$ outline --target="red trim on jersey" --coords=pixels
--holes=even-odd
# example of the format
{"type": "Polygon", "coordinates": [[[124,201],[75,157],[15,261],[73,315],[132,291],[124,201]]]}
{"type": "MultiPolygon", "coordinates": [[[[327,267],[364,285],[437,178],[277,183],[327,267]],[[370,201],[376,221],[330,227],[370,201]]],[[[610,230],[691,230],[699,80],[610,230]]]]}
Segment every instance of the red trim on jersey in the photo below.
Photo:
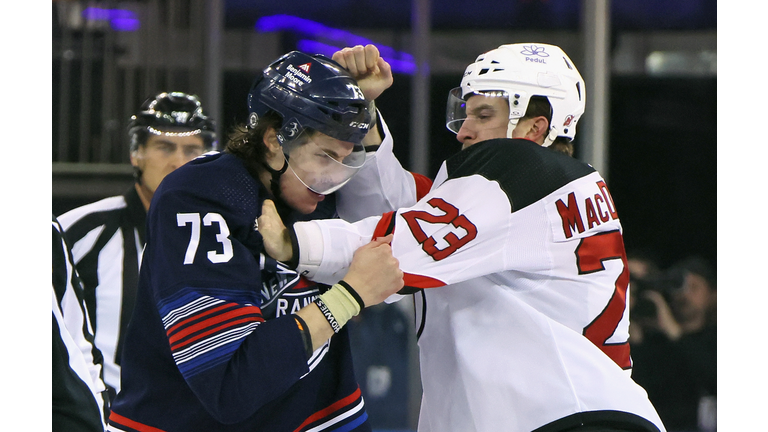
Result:
{"type": "MultiPolygon", "coordinates": [[[[238,307],[238,305],[234,303],[227,303],[208,310],[199,314],[195,315],[193,318],[200,319],[209,315],[216,314],[226,309],[233,309],[238,307]]],[[[167,334],[170,336],[181,328],[183,328],[186,324],[187,320],[184,320],[177,323],[171,327],[167,330],[167,334]]]]}
{"type": "Polygon", "coordinates": [[[165,432],[164,430],[145,425],[141,423],[131,420],[120,415],[112,411],[109,416],[109,422],[112,423],[114,422],[116,426],[126,426],[142,432],[165,432]]]}
{"type": "Polygon", "coordinates": [[[437,279],[426,276],[407,273],[404,273],[404,286],[408,287],[419,288],[431,288],[440,287],[446,285],[445,283],[437,279]]]}
{"type": "Polygon", "coordinates": [[[425,196],[430,190],[433,184],[432,180],[425,176],[417,173],[411,173],[414,179],[417,195],[416,197],[418,201],[425,196]]]}
{"type": "Polygon", "coordinates": [[[292,287],[290,289],[294,291],[303,288],[314,285],[316,283],[309,280],[303,276],[300,276],[300,278],[298,282],[292,287]]]}
{"type": "MultiPolygon", "coordinates": [[[[264,318],[261,315],[261,309],[255,306],[248,306],[236,309],[225,313],[213,316],[183,329],[174,334],[168,331],[168,341],[172,344],[185,336],[208,327],[212,327],[218,325],[227,320],[244,316],[247,321],[256,322],[264,322],[264,318]]],[[[194,315],[178,324],[186,325],[191,322],[197,321],[199,317],[194,315]]],[[[222,327],[230,327],[235,323],[227,323],[222,327]]]]}
{"type": "Polygon", "coordinates": [[[199,334],[191,338],[179,343],[172,343],[176,341],[171,342],[170,346],[173,351],[178,350],[188,345],[206,337],[212,334],[220,333],[221,332],[232,327],[235,327],[241,324],[249,324],[255,322],[264,322],[264,319],[259,319],[255,320],[249,317],[235,321],[230,322],[211,329],[205,332],[199,334]]]}
{"type": "Polygon", "coordinates": [[[352,404],[361,397],[361,392],[358,386],[355,392],[325,408],[308,417],[294,432],[297,432],[302,430],[309,424],[328,416],[334,412],[339,410],[344,407],[352,404]]]}
{"type": "Polygon", "coordinates": [[[394,216],[394,212],[390,212],[383,214],[374,231],[373,235],[373,239],[385,236],[389,234],[387,231],[392,223],[392,220],[394,216]]]}

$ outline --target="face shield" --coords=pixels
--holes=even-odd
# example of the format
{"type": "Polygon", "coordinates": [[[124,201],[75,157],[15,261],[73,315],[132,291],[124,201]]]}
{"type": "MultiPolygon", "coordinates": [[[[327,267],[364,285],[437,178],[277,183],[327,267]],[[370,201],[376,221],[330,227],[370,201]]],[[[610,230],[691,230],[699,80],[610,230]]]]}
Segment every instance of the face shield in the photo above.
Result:
{"type": "MultiPolygon", "coordinates": [[[[465,121],[470,120],[476,121],[478,120],[483,121],[491,114],[485,105],[470,106],[468,111],[468,103],[470,98],[476,95],[483,96],[487,98],[502,98],[505,105],[509,105],[509,94],[505,91],[492,91],[470,92],[463,97],[462,94],[463,90],[462,87],[456,87],[449,92],[446,113],[446,127],[457,135],[465,121]]],[[[510,120],[515,116],[516,111],[511,110],[510,120]]],[[[495,102],[488,105],[498,105],[495,102]]],[[[523,116],[520,113],[517,117],[523,116]]]]}
{"type": "Polygon", "coordinates": [[[277,138],[281,145],[289,168],[304,185],[315,193],[326,195],[335,191],[347,183],[352,176],[362,167],[365,161],[365,151],[363,145],[337,139],[303,126],[294,118],[287,121],[277,133],[277,138]]]}

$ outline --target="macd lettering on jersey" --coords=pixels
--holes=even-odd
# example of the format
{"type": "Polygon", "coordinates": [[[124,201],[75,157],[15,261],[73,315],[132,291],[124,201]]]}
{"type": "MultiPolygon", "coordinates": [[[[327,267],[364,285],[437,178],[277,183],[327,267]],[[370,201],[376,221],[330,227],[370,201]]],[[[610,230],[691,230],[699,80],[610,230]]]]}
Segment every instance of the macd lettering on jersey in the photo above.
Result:
{"type": "Polygon", "coordinates": [[[595,194],[578,199],[575,192],[570,192],[564,200],[560,199],[555,202],[556,208],[562,222],[563,234],[567,240],[575,235],[583,233],[603,224],[613,220],[618,220],[618,217],[613,200],[604,181],[601,180],[596,182],[597,190],[595,194]]]}

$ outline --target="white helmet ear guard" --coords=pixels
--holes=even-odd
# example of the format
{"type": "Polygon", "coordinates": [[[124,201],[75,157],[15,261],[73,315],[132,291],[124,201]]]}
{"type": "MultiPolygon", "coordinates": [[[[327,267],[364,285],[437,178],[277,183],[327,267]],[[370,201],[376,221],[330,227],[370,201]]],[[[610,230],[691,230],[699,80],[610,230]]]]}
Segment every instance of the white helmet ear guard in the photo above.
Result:
{"type": "Polygon", "coordinates": [[[519,120],[525,115],[531,96],[546,96],[552,109],[549,133],[545,139],[544,146],[549,146],[557,137],[562,136],[571,140],[575,137],[576,124],[585,110],[585,87],[583,79],[569,57],[557,46],[539,43],[521,43],[504,45],[478,56],[474,63],[470,64],[466,69],[460,86],[450,92],[446,124],[449,130],[457,132],[466,116],[465,112],[461,112],[460,104],[473,94],[480,93],[487,95],[491,92],[505,92],[509,102],[509,123],[507,133],[508,138],[519,120]]]}

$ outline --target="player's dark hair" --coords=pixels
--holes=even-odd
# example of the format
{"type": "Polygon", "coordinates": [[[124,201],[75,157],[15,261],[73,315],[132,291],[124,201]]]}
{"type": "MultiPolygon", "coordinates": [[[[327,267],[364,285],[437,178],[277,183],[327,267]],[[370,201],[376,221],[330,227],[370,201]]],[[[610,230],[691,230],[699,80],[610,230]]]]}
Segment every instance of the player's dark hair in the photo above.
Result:
{"type": "Polygon", "coordinates": [[[133,149],[137,149],[141,146],[144,146],[148,140],[149,136],[149,131],[146,129],[138,129],[132,133],[130,137],[131,142],[130,143],[130,147],[133,149]]]}
{"type": "Polygon", "coordinates": [[[554,151],[563,153],[569,156],[573,157],[574,151],[574,146],[572,142],[566,137],[557,137],[553,142],[548,148],[554,151]]]}
{"type": "Polygon", "coordinates": [[[551,105],[548,100],[545,96],[537,96],[535,95],[531,97],[523,119],[528,119],[540,116],[543,116],[547,119],[548,123],[551,123],[552,114],[552,110],[551,105]]]}
{"type": "Polygon", "coordinates": [[[231,131],[224,152],[232,154],[240,158],[251,175],[258,178],[259,173],[263,171],[266,164],[267,147],[263,142],[264,136],[268,128],[279,129],[282,125],[282,119],[276,112],[270,111],[259,120],[258,125],[252,128],[248,127],[244,124],[238,124],[231,131]]]}
{"type": "Polygon", "coordinates": [[[708,260],[700,256],[689,256],[677,262],[670,268],[669,272],[676,272],[680,275],[685,275],[686,273],[690,273],[698,275],[705,279],[713,291],[717,291],[717,283],[716,268],[710,264],[708,260]]]}
{"type": "MultiPolygon", "coordinates": [[[[149,138],[149,131],[146,129],[136,128],[130,135],[130,148],[133,149],[132,152],[144,147],[149,138]]],[[[133,175],[135,183],[141,185],[142,170],[137,166],[133,166],[133,175]]]]}
{"type": "MultiPolygon", "coordinates": [[[[522,119],[528,119],[542,116],[546,118],[551,128],[552,109],[551,105],[547,97],[533,95],[530,99],[526,112],[522,119]]],[[[563,153],[572,157],[574,152],[574,147],[572,142],[566,137],[557,137],[548,148],[554,151],[563,153]]],[[[546,132],[549,133],[549,127],[546,132]]]]}

